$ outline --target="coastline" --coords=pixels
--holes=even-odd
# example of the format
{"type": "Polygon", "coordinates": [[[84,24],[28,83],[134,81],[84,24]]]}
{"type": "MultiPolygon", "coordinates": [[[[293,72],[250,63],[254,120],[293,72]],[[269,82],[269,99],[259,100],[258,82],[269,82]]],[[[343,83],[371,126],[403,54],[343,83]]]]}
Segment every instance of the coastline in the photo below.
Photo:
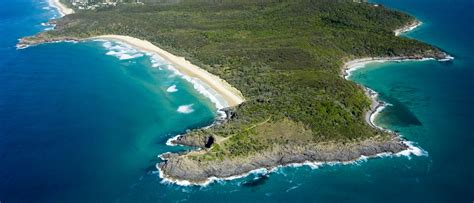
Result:
{"type": "Polygon", "coordinates": [[[43,38],[29,37],[21,38],[17,45],[17,49],[23,49],[40,44],[49,43],[70,42],[74,43],[92,40],[116,41],[130,46],[141,52],[146,53],[151,56],[155,55],[161,57],[173,67],[170,70],[175,72],[193,85],[195,89],[215,103],[219,113],[224,117],[226,112],[221,110],[223,109],[237,106],[245,101],[245,99],[241,92],[221,78],[193,64],[184,58],[172,54],[154,45],[150,42],[129,36],[117,35],[102,35],[89,38],[62,37],[56,38],[43,38]]]}
{"type": "MultiPolygon", "coordinates": [[[[341,145],[335,144],[312,146],[314,148],[285,148],[273,151],[265,152],[265,155],[251,160],[246,160],[232,163],[227,160],[225,164],[211,166],[212,170],[216,168],[219,170],[208,171],[209,168],[201,167],[203,165],[194,165],[184,159],[175,158],[177,154],[169,154],[160,157],[167,162],[158,163],[156,166],[164,182],[169,182],[184,185],[205,185],[211,182],[219,180],[226,180],[244,177],[256,171],[267,170],[272,170],[279,167],[289,166],[313,165],[345,163],[352,163],[369,157],[392,156],[404,155],[408,156],[412,154],[419,156],[425,154],[422,150],[414,146],[409,142],[405,141],[394,133],[389,133],[393,135],[389,140],[383,140],[369,139],[359,142],[341,145]],[[189,172],[199,175],[205,174],[207,177],[199,177],[195,179],[190,178],[189,172]],[[281,159],[276,162],[273,160],[277,157],[281,159]],[[168,169],[164,169],[169,161],[168,169]],[[248,163],[258,163],[254,165],[248,163]],[[196,171],[191,171],[195,167],[196,171]],[[185,169],[184,173],[180,173],[185,169]],[[173,173],[171,176],[169,172],[173,173]]],[[[59,38],[27,39],[20,41],[19,48],[40,43],[45,43],[63,41],[108,40],[114,40],[128,44],[144,52],[157,54],[173,65],[178,71],[182,72],[186,75],[197,78],[207,84],[219,94],[225,97],[229,106],[235,106],[245,101],[240,92],[218,77],[209,73],[185,60],[183,57],[178,57],[163,50],[149,42],[128,36],[114,35],[103,35],[86,39],[66,38],[59,38]]],[[[440,57],[437,55],[432,58],[425,58],[421,56],[393,57],[375,57],[359,59],[347,62],[343,67],[343,77],[347,78],[354,69],[361,68],[366,64],[376,61],[382,61],[423,60],[439,58],[447,59],[444,57],[440,57]]],[[[383,108],[384,104],[377,101],[375,92],[367,90],[368,95],[372,98],[373,102],[369,111],[366,115],[366,122],[373,127],[381,129],[372,122],[376,116],[383,108]]],[[[171,139],[175,139],[180,136],[176,136],[167,141],[172,144],[171,139]]],[[[414,28],[406,29],[404,30],[413,30],[414,28]]]]}
{"type": "Polygon", "coordinates": [[[394,31],[395,36],[399,36],[404,33],[411,31],[417,28],[422,25],[422,22],[418,20],[415,20],[405,26],[395,30],[394,31]]]}
{"type": "MultiPolygon", "coordinates": [[[[429,58],[411,59],[407,57],[369,57],[367,58],[363,58],[352,60],[347,62],[343,65],[341,77],[342,77],[350,82],[349,78],[352,72],[366,67],[366,65],[373,63],[383,63],[393,61],[397,62],[408,61],[415,61],[436,60],[433,58],[429,58]]],[[[367,124],[369,124],[371,127],[386,131],[388,130],[382,128],[378,126],[374,123],[376,116],[386,107],[386,103],[378,99],[378,93],[371,89],[362,85],[358,84],[362,87],[367,97],[371,99],[371,104],[369,109],[366,113],[364,118],[367,124]]]]}
{"type": "MultiPolygon", "coordinates": [[[[449,61],[454,59],[453,57],[446,54],[443,58],[440,59],[423,57],[370,57],[357,59],[349,61],[344,63],[341,76],[345,79],[351,81],[349,78],[352,72],[366,67],[366,65],[374,63],[397,62],[418,61],[437,60],[441,62],[449,61]]],[[[366,94],[371,100],[371,105],[365,116],[365,120],[370,126],[386,131],[388,130],[375,125],[374,121],[376,116],[388,105],[384,102],[378,99],[378,93],[371,89],[364,86],[360,85],[364,90],[366,94]]]]}
{"type": "MultiPolygon", "coordinates": [[[[224,170],[227,170],[236,165],[242,168],[248,168],[250,163],[255,161],[264,163],[263,159],[281,159],[275,164],[265,164],[267,166],[255,167],[250,170],[239,169],[246,172],[232,174],[227,176],[211,176],[200,179],[196,179],[176,178],[167,174],[168,169],[160,163],[155,164],[162,183],[173,184],[181,186],[206,186],[214,182],[238,179],[253,174],[268,174],[274,172],[279,168],[308,166],[312,168],[317,168],[320,166],[341,164],[345,165],[350,164],[355,164],[370,158],[391,157],[398,157],[405,156],[409,158],[411,155],[418,156],[427,156],[427,152],[417,147],[412,142],[400,139],[398,136],[386,141],[378,141],[375,139],[371,139],[358,143],[346,145],[339,144],[322,146],[316,146],[312,149],[298,149],[291,153],[285,153],[295,149],[286,149],[267,152],[263,154],[261,159],[251,160],[244,160],[232,165],[230,160],[224,160],[225,164],[224,170]],[[283,157],[280,156],[283,152],[283,157]]],[[[186,160],[180,159],[175,159],[181,154],[171,153],[168,152],[157,156],[161,159],[167,162],[171,161],[175,164],[190,166],[195,165],[189,165],[186,160]]],[[[202,171],[205,173],[218,169],[218,165],[208,164],[213,165],[202,171]]],[[[186,168],[185,174],[194,173],[193,168],[186,168]]]]}
{"type": "MultiPolygon", "coordinates": [[[[393,136],[392,140],[388,141],[389,145],[395,145],[399,144],[405,147],[403,150],[389,152],[389,150],[378,153],[370,154],[366,156],[361,153],[357,157],[350,160],[328,161],[311,161],[311,159],[307,159],[303,161],[294,161],[290,163],[274,165],[270,167],[260,167],[244,173],[238,173],[234,175],[223,177],[212,176],[200,181],[196,181],[185,179],[181,179],[171,176],[164,171],[166,167],[167,163],[171,159],[176,162],[185,161],[175,157],[179,155],[169,153],[164,156],[159,156],[166,164],[158,163],[156,167],[158,168],[160,178],[166,183],[172,183],[183,186],[188,186],[192,185],[205,186],[215,181],[230,180],[245,177],[251,174],[260,173],[269,173],[274,171],[279,168],[290,166],[295,167],[307,165],[313,168],[322,165],[347,164],[355,163],[369,158],[380,157],[403,156],[411,157],[409,155],[422,156],[428,156],[427,152],[420,148],[416,147],[414,143],[404,140],[402,136],[389,130],[376,125],[374,122],[377,116],[388,104],[378,99],[378,93],[368,88],[361,85],[367,96],[371,99],[372,103],[365,115],[365,121],[372,127],[387,132],[393,136]]],[[[420,56],[383,57],[370,57],[357,59],[345,62],[342,68],[342,72],[341,76],[347,80],[350,76],[351,72],[364,67],[370,63],[382,63],[392,61],[422,61],[429,60],[448,61],[454,58],[444,53],[442,56],[438,55],[432,57],[420,56]]],[[[394,31],[396,36],[412,30],[423,24],[419,21],[415,20],[414,22],[394,31]]],[[[167,143],[170,143],[180,137],[179,135],[169,139],[167,143]]],[[[375,143],[370,147],[377,147],[377,143],[375,143]]]]}
{"type": "MultiPolygon", "coordinates": [[[[176,56],[158,47],[147,41],[135,38],[129,36],[115,35],[104,35],[100,36],[89,38],[91,39],[115,40],[129,45],[143,52],[151,53],[152,54],[156,54],[164,59],[168,62],[178,71],[183,74],[192,78],[194,78],[208,86],[213,90],[221,97],[222,97],[226,104],[222,104],[220,108],[233,107],[238,105],[244,102],[245,100],[241,92],[232,86],[224,80],[193,64],[187,60],[183,57],[176,56]]],[[[207,97],[212,96],[210,95],[206,95],[207,97]]]]}
{"type": "MultiPolygon", "coordinates": [[[[428,153],[422,149],[415,146],[415,143],[408,141],[400,141],[407,146],[407,149],[396,153],[392,153],[384,152],[369,156],[365,156],[363,155],[356,159],[349,161],[332,161],[326,162],[310,161],[306,161],[299,163],[295,163],[283,164],[279,165],[269,168],[261,168],[255,169],[243,174],[220,178],[214,176],[208,178],[204,181],[197,181],[182,180],[171,178],[165,175],[162,169],[157,164],[158,174],[162,181],[160,182],[167,184],[175,184],[181,186],[198,186],[205,187],[215,182],[226,181],[234,180],[246,177],[253,174],[257,174],[266,175],[275,172],[279,169],[289,167],[298,167],[307,166],[313,169],[317,169],[324,166],[343,165],[357,164],[368,160],[374,158],[395,157],[399,157],[404,156],[410,158],[411,155],[420,156],[428,156],[428,153]]],[[[160,155],[158,157],[163,160],[167,159],[160,155]]],[[[165,155],[170,153],[165,153],[165,155]]]]}
{"type": "MultiPolygon", "coordinates": [[[[118,41],[132,46],[143,52],[147,52],[152,54],[156,54],[163,58],[173,66],[179,74],[183,74],[191,78],[184,78],[192,83],[198,91],[203,85],[198,83],[203,83],[216,93],[200,91],[204,95],[209,98],[215,103],[218,110],[224,108],[237,106],[245,101],[245,100],[241,92],[222,79],[195,65],[188,61],[183,57],[176,56],[158,47],[147,41],[128,36],[118,35],[103,35],[90,38],[91,39],[101,39],[118,41]],[[222,97],[223,102],[216,98],[218,96],[222,97]]],[[[56,8],[62,17],[66,15],[73,14],[74,10],[61,3],[60,0],[48,0],[48,2],[52,7],[56,8]]],[[[63,41],[70,42],[83,41],[78,39],[62,39],[58,40],[46,41],[47,42],[61,42],[63,41]]],[[[26,48],[30,45],[22,46],[17,46],[18,49],[26,48]]],[[[221,113],[223,117],[225,115],[221,113]]],[[[20,40],[21,45],[22,40],[20,40]]]]}
{"type": "MultiPolygon", "coordinates": [[[[416,61],[437,60],[441,62],[449,61],[455,58],[445,53],[443,57],[438,57],[438,59],[433,57],[417,56],[409,56],[387,57],[369,57],[356,59],[345,62],[342,68],[342,72],[341,77],[347,80],[352,81],[349,78],[352,72],[362,68],[366,68],[366,65],[373,63],[397,62],[416,61]]],[[[378,99],[378,93],[371,89],[362,85],[358,84],[364,89],[364,91],[371,101],[371,105],[369,109],[365,115],[365,121],[371,126],[378,129],[392,133],[390,130],[385,129],[378,126],[374,123],[376,117],[388,104],[378,99]]],[[[393,31],[395,36],[399,36],[403,34],[414,30],[424,23],[416,19],[404,26],[393,31]]]]}
{"type": "Polygon", "coordinates": [[[53,7],[57,9],[61,17],[74,13],[74,10],[61,3],[60,0],[48,0],[48,4],[49,3],[51,7],[53,7]]]}
{"type": "MultiPolygon", "coordinates": [[[[218,109],[237,106],[245,101],[245,100],[241,92],[232,86],[224,80],[193,64],[184,58],[176,56],[158,47],[147,41],[128,36],[118,35],[103,35],[90,38],[91,39],[96,39],[115,40],[132,46],[143,52],[154,54],[156,54],[164,59],[172,65],[178,73],[190,77],[185,79],[192,83],[196,89],[205,96],[211,99],[218,109]],[[208,86],[211,91],[215,91],[215,94],[208,91],[199,90],[208,86]],[[216,97],[221,96],[224,102],[220,101],[216,97]]],[[[62,17],[66,15],[73,14],[74,10],[61,3],[60,0],[48,0],[48,2],[52,7],[56,8],[62,17]]],[[[78,39],[62,39],[58,40],[47,41],[45,42],[79,41],[83,41],[78,39]]],[[[28,45],[25,46],[21,45],[17,45],[18,49],[30,47],[28,45]]],[[[225,117],[225,113],[221,113],[221,117],[225,117]]],[[[21,39],[19,44],[23,44],[21,39]]]]}

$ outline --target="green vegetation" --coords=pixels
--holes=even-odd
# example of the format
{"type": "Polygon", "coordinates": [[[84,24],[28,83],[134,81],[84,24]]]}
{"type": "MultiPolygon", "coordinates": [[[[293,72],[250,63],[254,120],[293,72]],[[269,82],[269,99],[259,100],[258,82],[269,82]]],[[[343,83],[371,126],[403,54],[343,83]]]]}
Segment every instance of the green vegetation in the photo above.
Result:
{"type": "Polygon", "coordinates": [[[58,29],[44,34],[47,37],[88,37],[106,34],[127,35],[147,40],[177,55],[184,56],[199,66],[224,79],[242,92],[248,101],[235,108],[236,116],[225,124],[204,130],[200,129],[190,132],[191,136],[213,135],[222,139],[206,153],[192,156],[204,160],[228,157],[241,157],[280,145],[307,145],[322,142],[349,142],[384,135],[384,133],[372,128],[364,122],[364,115],[370,104],[362,89],[352,82],[347,81],[340,76],[343,62],[351,59],[372,56],[403,56],[424,55],[438,51],[437,49],[418,41],[394,36],[393,31],[415,19],[408,15],[371,4],[340,0],[294,1],[259,1],[242,0],[238,1],[189,1],[176,4],[132,5],[125,5],[93,11],[82,11],[65,17],[58,22],[58,29]]]}

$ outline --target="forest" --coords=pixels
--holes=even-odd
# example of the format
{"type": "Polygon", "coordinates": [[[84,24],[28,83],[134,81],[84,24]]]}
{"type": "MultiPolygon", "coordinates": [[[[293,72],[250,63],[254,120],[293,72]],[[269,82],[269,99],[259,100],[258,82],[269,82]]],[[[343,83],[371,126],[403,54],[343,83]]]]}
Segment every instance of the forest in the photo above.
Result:
{"type": "Polygon", "coordinates": [[[289,145],[305,145],[324,142],[352,142],[377,137],[389,137],[386,133],[371,127],[364,121],[364,116],[370,105],[370,101],[360,86],[341,77],[342,65],[347,61],[358,58],[373,56],[424,56],[438,52],[437,48],[415,40],[396,36],[392,31],[413,21],[414,17],[373,4],[342,0],[255,1],[245,0],[225,1],[196,0],[139,5],[129,4],[101,9],[76,12],[59,20],[56,29],[42,35],[48,37],[75,37],[84,38],[107,34],[126,35],[146,40],[176,55],[183,56],[195,64],[224,79],[243,93],[247,101],[234,108],[235,116],[225,123],[208,129],[198,129],[188,132],[189,136],[214,136],[217,141],[206,153],[195,157],[201,160],[248,156],[273,147],[289,145]]]}

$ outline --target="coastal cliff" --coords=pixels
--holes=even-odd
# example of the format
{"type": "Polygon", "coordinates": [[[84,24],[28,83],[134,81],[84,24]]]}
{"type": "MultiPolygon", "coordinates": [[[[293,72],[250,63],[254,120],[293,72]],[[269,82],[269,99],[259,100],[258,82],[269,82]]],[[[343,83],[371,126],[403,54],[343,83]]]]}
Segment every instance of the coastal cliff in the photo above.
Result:
{"type": "Polygon", "coordinates": [[[271,150],[255,154],[246,158],[228,159],[204,162],[186,157],[186,155],[172,154],[167,154],[161,157],[166,161],[156,165],[163,173],[163,178],[173,181],[180,181],[185,180],[195,184],[204,184],[211,178],[227,178],[242,175],[254,170],[264,168],[270,170],[279,166],[284,166],[292,164],[300,164],[310,162],[324,163],[331,162],[347,162],[356,160],[363,156],[368,157],[376,156],[385,153],[394,154],[410,148],[396,136],[388,140],[382,140],[372,139],[359,142],[342,144],[343,143],[331,143],[297,146],[276,146],[271,150]]]}

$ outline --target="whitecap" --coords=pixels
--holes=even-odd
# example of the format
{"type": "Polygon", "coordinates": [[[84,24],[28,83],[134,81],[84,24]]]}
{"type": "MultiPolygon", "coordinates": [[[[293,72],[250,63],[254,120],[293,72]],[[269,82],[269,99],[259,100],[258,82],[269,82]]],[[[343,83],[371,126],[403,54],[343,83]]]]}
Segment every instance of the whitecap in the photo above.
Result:
{"type": "MultiPolygon", "coordinates": [[[[161,62],[156,62],[152,64],[153,69],[154,68],[158,68],[159,70],[163,70],[162,67],[165,67],[169,64],[159,63],[161,62]]],[[[172,75],[174,75],[173,73],[172,75]]]]}
{"type": "Polygon", "coordinates": [[[419,147],[415,146],[415,143],[410,141],[404,141],[403,143],[409,147],[407,149],[402,151],[395,154],[397,156],[405,156],[409,158],[411,158],[411,155],[418,156],[428,156],[428,152],[419,147]]]}
{"type": "Polygon", "coordinates": [[[167,68],[175,73],[168,76],[171,77],[179,76],[192,84],[193,84],[194,89],[195,89],[201,94],[210,99],[212,103],[214,103],[218,111],[217,111],[220,117],[225,118],[226,114],[223,111],[219,110],[229,106],[225,100],[213,89],[199,79],[185,75],[178,71],[174,66],[168,64],[167,68]]]}
{"type": "Polygon", "coordinates": [[[106,54],[107,55],[114,56],[120,60],[128,60],[144,56],[144,54],[139,52],[136,50],[125,44],[119,43],[114,43],[110,41],[106,41],[103,43],[103,47],[109,50],[106,54]]]}
{"type": "Polygon", "coordinates": [[[176,85],[173,85],[167,88],[167,92],[171,93],[179,91],[178,90],[176,87],[176,85]]]}
{"type": "Polygon", "coordinates": [[[119,54],[118,57],[120,60],[127,60],[136,58],[141,57],[144,55],[142,54],[138,53],[140,54],[132,54],[134,55],[126,54],[119,54]]]}
{"type": "Polygon", "coordinates": [[[300,187],[301,185],[302,184],[297,184],[299,185],[293,186],[291,187],[286,190],[286,192],[288,192],[292,190],[294,190],[300,187]]]}
{"type": "MultiPolygon", "coordinates": [[[[171,146],[178,146],[172,142],[175,141],[182,135],[177,135],[167,140],[166,145],[171,146]]],[[[161,156],[160,154],[159,156],[161,156]]]]}
{"type": "Polygon", "coordinates": [[[105,54],[107,55],[116,55],[120,52],[112,51],[110,51],[105,54]]]}
{"type": "MultiPolygon", "coordinates": [[[[325,163],[319,162],[313,162],[307,161],[303,163],[295,163],[289,164],[286,166],[291,167],[296,167],[307,166],[311,168],[312,169],[317,169],[325,163]]],[[[277,170],[277,168],[273,169],[276,170],[277,170]]],[[[273,170],[271,171],[274,172],[273,170]]]]}
{"type": "Polygon", "coordinates": [[[172,78],[178,76],[179,76],[192,84],[195,89],[202,95],[210,99],[212,103],[214,103],[217,109],[218,116],[225,118],[226,114],[220,110],[229,106],[223,97],[220,95],[213,89],[203,82],[197,78],[191,77],[187,75],[181,73],[178,69],[171,65],[164,59],[160,56],[156,54],[151,54],[151,59],[152,67],[158,67],[162,71],[162,67],[172,71],[172,74],[168,75],[168,78],[172,78]]]}
{"type": "MultiPolygon", "coordinates": [[[[409,147],[407,149],[394,154],[392,153],[385,152],[370,156],[361,156],[357,159],[351,161],[347,161],[339,162],[341,161],[323,162],[314,162],[306,161],[302,163],[295,163],[284,165],[279,165],[272,168],[271,169],[263,168],[256,169],[244,174],[232,176],[224,178],[211,177],[200,183],[192,182],[185,180],[179,180],[167,178],[164,174],[160,167],[156,163],[156,166],[159,172],[159,176],[162,180],[161,183],[172,184],[176,184],[182,186],[201,186],[205,187],[214,182],[220,182],[238,179],[254,174],[267,174],[275,172],[282,174],[285,173],[279,169],[286,167],[296,167],[307,166],[313,169],[317,169],[325,165],[329,166],[342,165],[359,165],[368,161],[369,158],[399,157],[404,156],[410,159],[412,155],[417,156],[428,156],[427,152],[420,148],[415,146],[414,142],[404,141],[403,143],[409,147]]],[[[169,139],[169,141],[173,139],[177,139],[178,136],[169,139]]],[[[159,157],[162,158],[161,154],[159,157]]]]}
{"type": "Polygon", "coordinates": [[[446,58],[440,59],[437,61],[444,62],[454,60],[454,57],[447,55],[449,56],[444,57],[446,58]]]}
{"type": "Polygon", "coordinates": [[[253,170],[245,174],[227,177],[228,178],[223,178],[211,177],[200,183],[192,182],[191,182],[187,180],[180,180],[170,179],[166,177],[161,169],[157,163],[156,168],[157,168],[159,172],[159,176],[162,180],[161,183],[168,184],[176,184],[180,186],[201,186],[205,187],[214,182],[220,182],[238,179],[245,177],[252,174],[258,175],[263,174],[261,175],[266,174],[269,172],[267,169],[263,168],[253,170]]]}
{"type": "Polygon", "coordinates": [[[168,77],[172,78],[176,76],[179,76],[192,84],[194,88],[201,94],[210,99],[212,103],[214,103],[217,109],[217,112],[220,117],[225,118],[226,114],[220,110],[229,106],[223,97],[220,95],[213,89],[203,82],[197,78],[191,77],[183,74],[177,69],[171,65],[168,64],[166,60],[157,54],[144,51],[140,51],[140,52],[129,45],[118,41],[112,41],[114,42],[108,40],[103,43],[103,47],[109,50],[106,55],[112,55],[117,57],[121,60],[126,60],[146,55],[150,57],[150,62],[152,63],[152,67],[157,68],[160,70],[164,70],[161,68],[166,68],[172,72],[168,77]]]}
{"type": "Polygon", "coordinates": [[[193,109],[192,108],[193,104],[188,104],[190,105],[182,105],[178,107],[177,111],[180,113],[188,114],[193,112],[195,110],[193,109]]]}
{"type": "Polygon", "coordinates": [[[112,47],[112,42],[108,41],[106,41],[102,44],[103,46],[103,47],[107,49],[111,47],[112,47]]]}

